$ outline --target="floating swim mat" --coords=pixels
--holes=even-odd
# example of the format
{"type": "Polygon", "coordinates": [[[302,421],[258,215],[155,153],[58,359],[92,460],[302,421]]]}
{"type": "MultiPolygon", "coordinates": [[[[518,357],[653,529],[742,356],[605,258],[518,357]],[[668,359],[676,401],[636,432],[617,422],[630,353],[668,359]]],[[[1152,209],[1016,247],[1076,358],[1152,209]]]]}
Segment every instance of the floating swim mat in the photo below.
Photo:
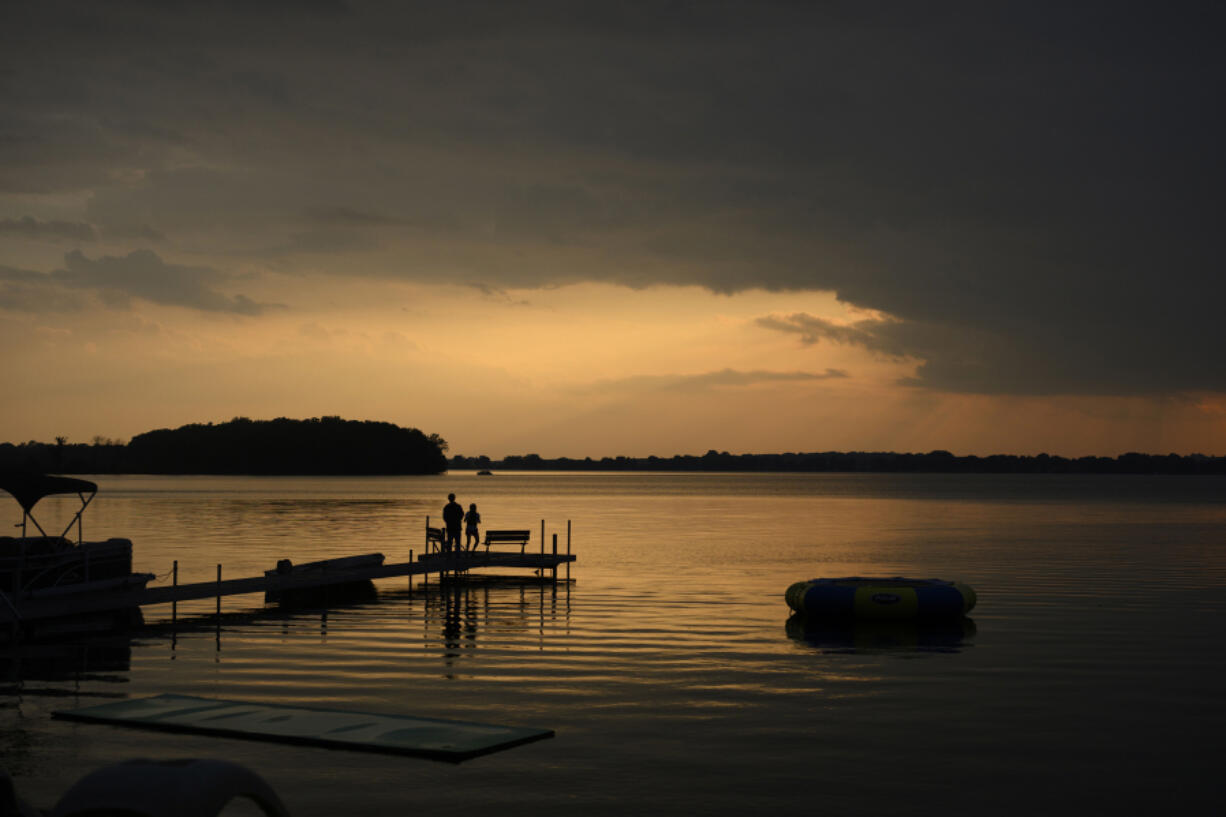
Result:
{"type": "Polygon", "coordinates": [[[785,594],[786,601],[794,611],[810,616],[865,619],[917,619],[954,618],[964,616],[976,605],[977,597],[971,586],[958,582],[929,579],[846,577],[842,578],[821,578],[795,583],[788,588],[785,594]]]}
{"type": "Polygon", "coordinates": [[[553,730],[526,727],[506,726],[395,715],[200,698],[191,696],[165,694],[157,696],[125,700],[53,713],[54,718],[171,731],[402,754],[457,761],[553,736],[553,730]]]}

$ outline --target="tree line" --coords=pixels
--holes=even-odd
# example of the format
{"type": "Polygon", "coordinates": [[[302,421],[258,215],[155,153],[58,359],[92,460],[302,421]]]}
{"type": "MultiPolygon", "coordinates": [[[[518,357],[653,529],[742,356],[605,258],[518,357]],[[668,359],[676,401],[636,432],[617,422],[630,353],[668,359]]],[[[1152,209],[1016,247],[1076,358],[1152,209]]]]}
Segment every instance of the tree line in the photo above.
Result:
{"type": "Polygon", "coordinates": [[[1035,455],[958,456],[943,450],[920,453],[872,452],[828,452],[764,454],[738,454],[709,450],[706,454],[659,457],[546,458],[536,454],[512,455],[497,460],[486,456],[445,456],[449,444],[439,436],[385,422],[345,420],[335,416],[298,420],[288,419],[256,420],[240,417],[224,423],[194,424],[142,433],[128,442],[96,436],[90,443],[70,443],[66,437],[56,437],[54,442],[0,443],[0,469],[75,474],[155,473],[162,474],[355,475],[438,474],[450,468],[484,470],[802,472],[1141,474],[1226,474],[1226,456],[1126,453],[1116,457],[1035,455]]]}
{"type": "Polygon", "coordinates": [[[239,417],[227,422],[185,425],[175,429],[158,429],[138,435],[126,442],[97,437],[89,444],[72,444],[64,437],[57,437],[54,444],[36,442],[0,444],[0,469],[77,474],[151,473],[158,474],[349,475],[439,474],[446,470],[446,441],[437,435],[384,422],[344,420],[340,417],[258,420],[239,417]]]}
{"type": "Polygon", "coordinates": [[[536,454],[514,455],[495,461],[486,456],[454,456],[448,462],[455,469],[553,470],[570,471],[709,471],[732,472],[840,472],[929,473],[1038,473],[1061,474],[1226,474],[1226,457],[1198,455],[1154,455],[1132,452],[1113,457],[1091,456],[1072,458],[1042,454],[1031,456],[1022,455],[958,456],[943,450],[921,453],[871,452],[832,452],[765,454],[735,454],[711,450],[703,455],[676,455],[672,457],[605,457],[598,459],[544,458],[536,454]]]}

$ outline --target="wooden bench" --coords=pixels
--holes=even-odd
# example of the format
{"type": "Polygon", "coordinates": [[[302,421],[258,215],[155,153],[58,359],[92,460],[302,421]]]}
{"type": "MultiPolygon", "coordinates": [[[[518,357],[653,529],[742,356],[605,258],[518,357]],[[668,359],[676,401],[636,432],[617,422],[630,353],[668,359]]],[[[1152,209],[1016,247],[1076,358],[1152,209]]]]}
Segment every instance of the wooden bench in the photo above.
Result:
{"type": "Polygon", "coordinates": [[[519,545],[521,554],[523,554],[531,534],[531,530],[486,530],[484,543],[487,553],[492,545],[519,545]]]}

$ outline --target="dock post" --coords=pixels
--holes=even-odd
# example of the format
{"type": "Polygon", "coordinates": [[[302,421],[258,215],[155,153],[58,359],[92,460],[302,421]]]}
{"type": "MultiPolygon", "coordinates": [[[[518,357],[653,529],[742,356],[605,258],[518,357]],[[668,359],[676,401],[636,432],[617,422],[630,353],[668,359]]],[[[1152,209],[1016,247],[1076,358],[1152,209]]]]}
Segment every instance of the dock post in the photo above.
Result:
{"type": "Polygon", "coordinates": [[[543,518],[541,521],[541,554],[544,555],[545,551],[545,521],[543,518]]]}
{"type": "Polygon", "coordinates": [[[552,556],[553,554],[552,581],[556,585],[557,580],[557,561],[556,561],[558,545],[558,536],[556,532],[552,536],[552,556]]]}
{"type": "MultiPolygon", "coordinates": [[[[409,599],[412,600],[413,583],[412,572],[407,573],[408,591],[409,599]]],[[[410,549],[409,556],[409,563],[412,567],[414,560],[413,549],[410,549]]]]}
{"type": "MultiPolygon", "coordinates": [[[[566,552],[568,557],[571,555],[571,520],[567,520],[567,548],[566,552]]],[[[566,578],[568,585],[570,580],[570,559],[568,558],[567,563],[566,578]]]]}
{"type": "MultiPolygon", "coordinates": [[[[221,647],[221,586],[222,566],[219,562],[217,565],[217,587],[216,610],[216,628],[215,632],[216,644],[216,650],[219,654],[221,647]]],[[[219,660],[219,655],[215,660],[219,660]]]]}
{"type": "MultiPolygon", "coordinates": [[[[178,588],[178,560],[174,560],[172,568],[172,587],[178,588]]],[[[172,623],[177,622],[177,598],[172,601],[172,623]]]]}

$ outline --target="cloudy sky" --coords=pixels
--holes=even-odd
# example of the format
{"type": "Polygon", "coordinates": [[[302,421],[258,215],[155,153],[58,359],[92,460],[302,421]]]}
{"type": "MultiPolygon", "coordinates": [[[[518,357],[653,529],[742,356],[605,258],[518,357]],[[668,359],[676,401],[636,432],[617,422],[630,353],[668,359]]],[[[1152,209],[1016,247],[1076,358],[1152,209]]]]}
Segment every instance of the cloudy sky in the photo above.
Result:
{"type": "Polygon", "coordinates": [[[7,396],[0,406],[0,440],[117,437],[192,422],[329,415],[396,422],[446,437],[453,453],[590,456],[833,449],[1084,454],[1226,452],[1226,290],[1222,195],[1226,187],[1224,8],[1216,3],[506,2],[78,3],[13,1],[0,10],[0,356],[7,396]]]}

